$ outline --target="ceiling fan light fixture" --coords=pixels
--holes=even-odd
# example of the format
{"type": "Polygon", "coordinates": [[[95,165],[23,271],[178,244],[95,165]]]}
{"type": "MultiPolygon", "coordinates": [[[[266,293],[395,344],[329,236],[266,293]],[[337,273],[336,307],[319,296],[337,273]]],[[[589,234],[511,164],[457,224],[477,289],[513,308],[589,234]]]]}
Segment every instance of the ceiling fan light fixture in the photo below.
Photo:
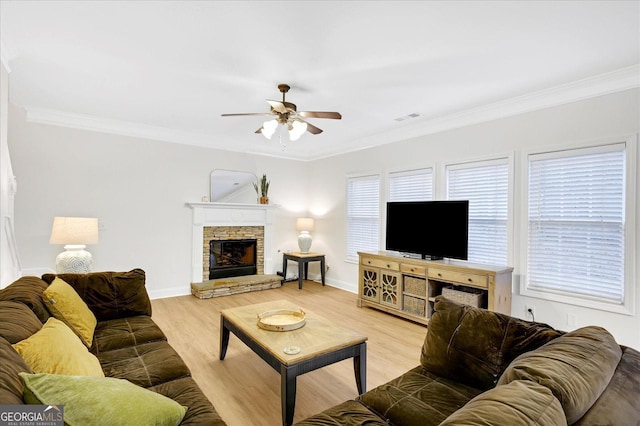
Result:
{"type": "Polygon", "coordinates": [[[295,141],[299,139],[307,130],[307,123],[299,120],[295,120],[288,126],[289,132],[289,136],[291,141],[295,141]]]}
{"type": "Polygon", "coordinates": [[[275,118],[271,120],[265,121],[261,127],[254,132],[261,133],[269,140],[280,127],[279,138],[282,145],[282,133],[285,127],[289,132],[289,141],[296,141],[306,132],[316,135],[322,133],[322,129],[318,128],[314,124],[306,122],[305,119],[310,118],[333,119],[342,119],[341,113],[328,111],[298,111],[296,105],[285,100],[285,95],[291,87],[285,84],[281,84],[277,86],[282,95],[282,101],[266,100],[270,107],[269,113],[242,113],[222,114],[223,117],[236,116],[270,116],[275,118]]]}
{"type": "Polygon", "coordinates": [[[272,119],[274,120],[269,120],[264,122],[262,128],[261,127],[261,132],[267,139],[271,139],[271,138],[275,132],[278,126],[278,123],[276,119],[272,119]]]}

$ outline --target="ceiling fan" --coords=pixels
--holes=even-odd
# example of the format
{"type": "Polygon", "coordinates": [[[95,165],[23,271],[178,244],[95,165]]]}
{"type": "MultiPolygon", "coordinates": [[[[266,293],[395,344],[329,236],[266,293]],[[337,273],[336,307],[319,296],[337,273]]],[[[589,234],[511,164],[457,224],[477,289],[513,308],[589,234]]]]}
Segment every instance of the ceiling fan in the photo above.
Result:
{"type": "Polygon", "coordinates": [[[290,90],[290,86],[286,84],[279,84],[278,88],[282,95],[282,101],[267,100],[270,106],[270,112],[264,113],[242,113],[222,114],[223,117],[234,116],[273,116],[273,119],[265,121],[263,124],[255,133],[262,133],[268,140],[272,137],[279,125],[286,126],[289,132],[289,136],[290,140],[295,141],[306,131],[313,134],[323,133],[321,129],[306,121],[305,118],[341,119],[341,114],[337,112],[313,111],[297,111],[296,105],[285,100],[285,94],[290,90]]]}

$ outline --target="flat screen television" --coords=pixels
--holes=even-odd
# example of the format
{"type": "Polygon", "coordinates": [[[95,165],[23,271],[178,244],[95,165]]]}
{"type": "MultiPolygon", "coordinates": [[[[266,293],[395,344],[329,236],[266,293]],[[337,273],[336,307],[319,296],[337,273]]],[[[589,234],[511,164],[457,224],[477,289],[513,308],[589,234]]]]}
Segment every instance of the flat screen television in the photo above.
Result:
{"type": "Polygon", "coordinates": [[[433,260],[447,258],[467,260],[468,252],[468,222],[469,200],[459,201],[431,201],[409,202],[388,202],[386,216],[386,250],[390,250],[405,253],[419,254],[424,259],[429,258],[433,260]]]}

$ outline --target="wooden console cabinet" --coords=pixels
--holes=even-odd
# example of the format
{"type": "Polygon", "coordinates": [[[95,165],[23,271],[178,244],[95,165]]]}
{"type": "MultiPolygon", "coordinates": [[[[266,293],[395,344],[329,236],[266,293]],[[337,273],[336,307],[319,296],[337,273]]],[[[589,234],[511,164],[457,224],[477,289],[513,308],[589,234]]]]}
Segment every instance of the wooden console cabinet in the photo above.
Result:
{"type": "Polygon", "coordinates": [[[458,291],[476,292],[480,307],[509,315],[511,307],[512,277],[513,268],[469,263],[464,261],[446,260],[433,261],[389,255],[385,252],[373,253],[359,252],[359,283],[358,306],[375,308],[426,325],[433,313],[435,297],[441,294],[444,287],[449,287],[458,291]]]}

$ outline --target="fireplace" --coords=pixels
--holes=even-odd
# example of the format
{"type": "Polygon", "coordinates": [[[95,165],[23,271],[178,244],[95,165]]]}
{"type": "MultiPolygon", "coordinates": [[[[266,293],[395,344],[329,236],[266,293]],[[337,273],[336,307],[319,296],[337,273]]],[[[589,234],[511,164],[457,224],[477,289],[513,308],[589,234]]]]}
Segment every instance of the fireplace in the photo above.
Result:
{"type": "Polygon", "coordinates": [[[209,241],[209,279],[223,278],[247,275],[253,275],[257,273],[257,258],[256,254],[257,244],[257,239],[234,239],[230,240],[213,240],[209,241]]]}
{"type": "Polygon", "coordinates": [[[273,205],[217,203],[188,203],[187,205],[193,209],[191,283],[199,283],[209,280],[209,261],[210,241],[253,239],[257,239],[256,254],[256,263],[257,270],[256,275],[269,274],[274,273],[277,267],[272,256],[274,251],[272,243],[273,223],[277,207],[273,205]]]}

